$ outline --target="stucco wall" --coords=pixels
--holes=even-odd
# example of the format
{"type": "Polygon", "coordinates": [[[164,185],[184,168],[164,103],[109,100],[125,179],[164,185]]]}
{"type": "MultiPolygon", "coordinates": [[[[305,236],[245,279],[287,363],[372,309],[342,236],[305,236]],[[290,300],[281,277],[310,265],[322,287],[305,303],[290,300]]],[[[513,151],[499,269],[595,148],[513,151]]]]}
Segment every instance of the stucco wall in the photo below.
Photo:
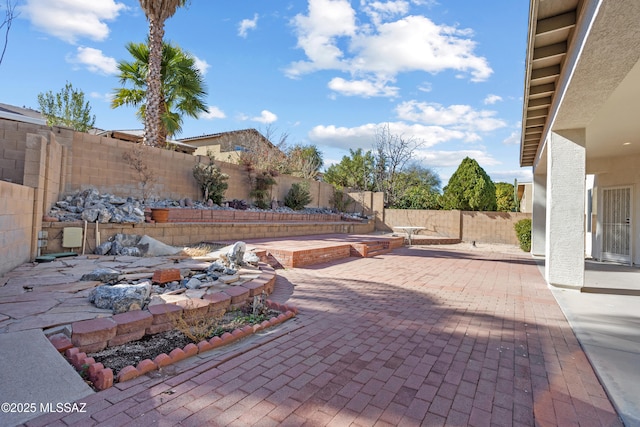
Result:
{"type": "Polygon", "coordinates": [[[593,228],[595,232],[592,237],[592,254],[594,258],[600,258],[602,250],[602,225],[599,221],[603,207],[600,202],[603,188],[631,186],[631,244],[632,260],[634,264],[640,264],[640,171],[638,167],[640,156],[626,156],[609,158],[591,159],[587,165],[587,172],[595,175],[595,182],[593,206],[593,228]]]}
{"type": "Polygon", "coordinates": [[[34,189],[24,186],[8,182],[0,181],[0,198],[3,207],[0,211],[0,254],[0,276],[21,264],[29,261],[31,257],[31,240],[33,219],[34,195],[34,189]]]}

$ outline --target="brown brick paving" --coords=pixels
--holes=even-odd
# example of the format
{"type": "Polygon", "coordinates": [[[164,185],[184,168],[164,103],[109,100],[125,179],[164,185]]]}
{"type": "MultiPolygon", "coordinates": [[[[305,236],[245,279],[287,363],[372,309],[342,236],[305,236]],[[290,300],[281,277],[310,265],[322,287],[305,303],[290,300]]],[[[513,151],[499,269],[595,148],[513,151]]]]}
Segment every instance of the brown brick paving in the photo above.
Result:
{"type": "Polygon", "coordinates": [[[199,356],[180,362],[160,376],[152,373],[88,397],[87,414],[50,414],[33,420],[26,425],[193,425],[266,426],[273,425],[344,426],[620,426],[620,422],[573,333],[534,263],[524,255],[411,247],[373,258],[336,261],[311,267],[279,271],[273,300],[300,308],[298,317],[284,324],[287,331],[255,337],[235,345],[231,352],[199,356]]]}

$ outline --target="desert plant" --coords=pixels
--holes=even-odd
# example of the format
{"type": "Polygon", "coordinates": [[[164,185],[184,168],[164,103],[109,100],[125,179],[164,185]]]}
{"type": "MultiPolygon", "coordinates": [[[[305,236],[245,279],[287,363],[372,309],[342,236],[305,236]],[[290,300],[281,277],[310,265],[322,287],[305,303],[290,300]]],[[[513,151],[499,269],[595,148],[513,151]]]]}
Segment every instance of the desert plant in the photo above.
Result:
{"type": "Polygon", "coordinates": [[[514,227],[519,241],[519,246],[522,250],[526,252],[530,252],[531,248],[531,219],[526,218],[519,221],[515,223],[514,227]]]}
{"type": "Polygon", "coordinates": [[[350,205],[352,204],[353,200],[346,194],[344,190],[340,189],[334,187],[333,191],[333,195],[330,202],[334,209],[339,212],[346,212],[350,205]]]}
{"type": "Polygon", "coordinates": [[[230,177],[226,174],[221,172],[220,168],[214,163],[214,158],[212,154],[208,153],[209,164],[199,163],[193,168],[193,175],[201,189],[205,201],[211,200],[214,203],[220,205],[224,199],[224,194],[228,187],[227,179],[230,177]]]}
{"type": "MultiPolygon", "coordinates": [[[[208,312],[204,314],[198,314],[187,319],[186,320],[182,314],[169,314],[169,319],[175,330],[178,330],[195,343],[198,343],[214,336],[222,316],[215,316],[208,312]]],[[[187,307],[191,306],[188,302],[187,307]]]]}
{"type": "Polygon", "coordinates": [[[148,152],[148,148],[142,144],[135,144],[131,149],[123,153],[123,158],[128,165],[135,171],[137,172],[141,188],[143,202],[147,202],[149,198],[157,178],[153,170],[149,165],[148,152]]]}
{"type": "Polygon", "coordinates": [[[267,209],[270,207],[271,193],[272,186],[277,182],[269,172],[262,172],[255,176],[252,181],[252,188],[250,195],[254,200],[256,206],[261,209],[267,209]]]}
{"type": "Polygon", "coordinates": [[[304,209],[305,206],[311,202],[311,197],[309,189],[309,184],[306,182],[302,182],[298,183],[293,183],[284,200],[284,205],[294,210],[299,210],[304,209]]]}

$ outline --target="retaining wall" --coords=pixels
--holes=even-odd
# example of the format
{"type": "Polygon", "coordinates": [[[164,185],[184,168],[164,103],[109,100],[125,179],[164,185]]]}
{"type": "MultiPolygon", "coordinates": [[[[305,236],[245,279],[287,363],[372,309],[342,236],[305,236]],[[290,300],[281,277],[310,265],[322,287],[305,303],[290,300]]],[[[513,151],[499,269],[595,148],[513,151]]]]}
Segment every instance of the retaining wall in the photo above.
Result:
{"type": "Polygon", "coordinates": [[[34,189],[21,185],[0,181],[0,202],[3,206],[0,210],[0,275],[30,260],[32,249],[31,237],[33,232],[38,232],[33,227],[34,189]]]}
{"type": "MultiPolygon", "coordinates": [[[[366,234],[374,231],[373,223],[366,224],[349,222],[284,222],[262,223],[249,222],[241,223],[184,223],[98,224],[101,243],[107,241],[109,237],[119,233],[143,235],[147,235],[169,245],[181,247],[199,243],[204,241],[213,242],[236,241],[255,238],[274,238],[306,235],[329,234],[366,234]]],[[[41,227],[50,234],[47,249],[42,253],[56,253],[70,250],[61,247],[63,227],[85,227],[82,222],[44,222],[41,227]]],[[[95,224],[88,224],[86,253],[92,253],[96,246],[95,224]]]]}

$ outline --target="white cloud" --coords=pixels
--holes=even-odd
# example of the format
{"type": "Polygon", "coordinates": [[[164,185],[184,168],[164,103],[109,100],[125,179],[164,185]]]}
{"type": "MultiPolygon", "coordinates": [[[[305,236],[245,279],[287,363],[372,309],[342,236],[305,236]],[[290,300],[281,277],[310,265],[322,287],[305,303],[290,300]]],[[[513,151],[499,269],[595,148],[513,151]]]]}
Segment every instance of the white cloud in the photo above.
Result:
{"type": "Polygon", "coordinates": [[[110,0],[25,0],[25,4],[20,7],[21,14],[29,19],[33,26],[42,31],[74,45],[79,38],[87,38],[97,41],[105,40],[109,34],[109,28],[106,22],[116,19],[121,12],[127,8],[125,4],[110,0]]]}
{"type": "Polygon", "coordinates": [[[391,19],[397,16],[406,14],[409,10],[409,1],[399,0],[401,1],[385,1],[387,2],[376,1],[368,2],[363,8],[365,12],[370,18],[375,25],[379,25],[382,21],[391,19]]]}
{"type": "Polygon", "coordinates": [[[297,47],[303,49],[309,61],[294,62],[286,72],[289,77],[295,78],[301,75],[323,69],[347,69],[342,62],[343,51],[337,46],[337,38],[355,35],[356,30],[355,13],[348,0],[309,0],[309,8],[308,15],[297,14],[292,21],[298,38],[297,47]]]}
{"type": "Polygon", "coordinates": [[[93,48],[79,46],[74,56],[69,55],[66,59],[69,62],[75,64],[80,64],[86,67],[89,71],[100,74],[113,75],[118,73],[117,62],[114,58],[105,56],[101,50],[93,48]]]}
{"type": "Polygon", "coordinates": [[[470,34],[468,30],[460,30],[454,27],[436,24],[425,16],[409,16],[400,20],[380,25],[377,29],[377,34],[359,36],[352,41],[351,50],[359,52],[353,63],[356,67],[381,75],[394,75],[400,72],[423,71],[435,74],[450,69],[471,74],[471,81],[484,81],[493,73],[485,58],[474,55],[475,42],[467,38],[470,34]]]}
{"type": "Polygon", "coordinates": [[[484,104],[488,105],[492,105],[498,102],[503,100],[504,99],[500,96],[492,94],[489,94],[484,100],[484,104]]]}
{"type": "Polygon", "coordinates": [[[425,150],[417,153],[416,157],[423,160],[427,164],[432,167],[449,168],[457,168],[465,157],[469,157],[475,159],[483,168],[500,164],[500,162],[485,151],[481,150],[469,150],[447,151],[443,150],[435,151],[429,151],[425,150]]]}
{"type": "Polygon", "coordinates": [[[380,96],[387,97],[398,97],[399,87],[387,86],[385,82],[365,80],[354,80],[348,81],[337,76],[328,83],[328,87],[332,90],[346,96],[361,96],[365,98],[380,96]]]}
{"type": "Polygon", "coordinates": [[[390,123],[371,123],[355,127],[338,127],[334,125],[320,125],[316,126],[309,132],[308,137],[310,141],[319,145],[325,145],[344,149],[355,148],[371,149],[377,131],[383,126],[389,126],[389,131],[395,135],[402,135],[423,142],[423,147],[430,147],[437,144],[457,139],[465,139],[465,133],[460,131],[445,128],[438,126],[426,126],[419,124],[409,124],[402,122],[392,122],[390,123]]]}
{"type": "Polygon", "coordinates": [[[500,119],[495,118],[496,112],[487,110],[474,110],[471,106],[465,105],[453,105],[446,107],[436,103],[420,102],[414,100],[400,103],[396,108],[399,119],[433,125],[448,126],[456,129],[487,132],[495,130],[506,126],[506,122],[500,119]]]}
{"type": "Polygon", "coordinates": [[[512,132],[504,141],[503,139],[503,144],[508,145],[516,145],[520,144],[521,140],[521,131],[518,131],[520,130],[512,132]]]}
{"type": "Polygon", "coordinates": [[[250,118],[249,120],[261,123],[266,124],[274,123],[278,119],[277,115],[267,110],[262,110],[260,116],[250,118]]]}
{"type": "Polygon", "coordinates": [[[214,106],[209,106],[207,112],[199,114],[199,118],[206,119],[206,120],[221,119],[226,118],[226,114],[220,109],[219,108],[214,106]]]}
{"type": "MultiPolygon", "coordinates": [[[[434,74],[449,70],[455,71],[459,77],[467,77],[474,81],[485,81],[493,72],[485,58],[475,54],[476,43],[471,39],[473,31],[446,25],[439,25],[424,16],[416,15],[403,16],[409,12],[409,1],[361,1],[362,10],[369,16],[371,23],[358,19],[356,12],[347,0],[309,0],[309,10],[307,15],[299,14],[292,21],[298,40],[297,47],[303,49],[307,59],[291,63],[285,74],[293,79],[320,70],[332,70],[350,73],[355,81],[394,81],[398,73],[420,71],[434,74]]],[[[362,91],[366,97],[369,91],[362,91]]]]}
{"type": "Polygon", "coordinates": [[[243,19],[238,26],[238,35],[241,37],[246,38],[249,30],[255,30],[257,27],[258,18],[258,14],[254,14],[254,15],[253,19],[243,19]]]}
{"type": "Polygon", "coordinates": [[[194,64],[195,66],[203,76],[207,73],[210,66],[205,60],[199,58],[194,55],[192,55],[194,59],[194,64]]]}
{"type": "Polygon", "coordinates": [[[502,182],[513,183],[515,177],[519,183],[528,182],[532,182],[533,178],[532,168],[522,168],[515,170],[491,171],[492,172],[487,171],[494,182],[502,182]]]}
{"type": "Polygon", "coordinates": [[[419,87],[418,85],[418,90],[422,91],[423,92],[431,92],[432,90],[432,84],[429,82],[423,82],[419,87]]]}

